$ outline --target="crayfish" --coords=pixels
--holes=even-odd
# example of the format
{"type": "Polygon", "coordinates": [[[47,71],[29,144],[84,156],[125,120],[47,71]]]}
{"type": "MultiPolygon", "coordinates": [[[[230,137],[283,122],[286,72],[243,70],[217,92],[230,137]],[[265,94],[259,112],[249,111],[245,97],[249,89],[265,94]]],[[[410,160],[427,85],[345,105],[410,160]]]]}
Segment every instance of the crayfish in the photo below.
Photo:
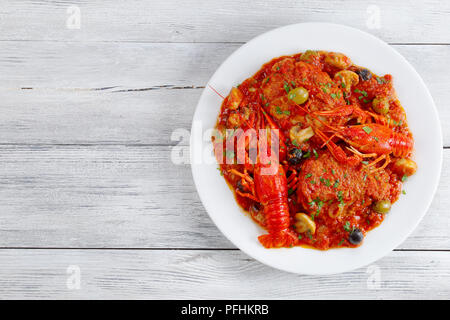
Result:
{"type": "MultiPolygon", "coordinates": [[[[268,149],[271,150],[271,157],[269,163],[261,163],[262,152],[265,152],[258,142],[258,155],[255,163],[250,167],[248,163],[245,164],[243,172],[231,168],[229,172],[241,178],[240,185],[244,191],[236,190],[237,194],[243,197],[246,197],[262,205],[265,224],[268,234],[261,235],[257,238],[265,248],[290,247],[296,244],[297,238],[293,232],[289,230],[291,226],[288,202],[288,186],[295,182],[291,179],[292,175],[287,179],[285,170],[280,163],[286,158],[286,147],[284,143],[285,139],[274,122],[266,112],[260,106],[256,112],[255,128],[258,133],[258,140],[261,141],[259,134],[266,132],[265,127],[271,129],[271,137],[268,149]],[[273,154],[278,154],[278,157],[274,157],[273,154]],[[272,143],[276,141],[276,146],[272,143]],[[252,176],[249,171],[253,172],[252,176]],[[275,147],[279,147],[277,151],[275,147]]],[[[236,104],[236,98],[232,98],[225,103],[236,104]]],[[[244,159],[249,159],[248,155],[244,159]]],[[[234,95],[236,97],[240,95],[234,95]]]]}

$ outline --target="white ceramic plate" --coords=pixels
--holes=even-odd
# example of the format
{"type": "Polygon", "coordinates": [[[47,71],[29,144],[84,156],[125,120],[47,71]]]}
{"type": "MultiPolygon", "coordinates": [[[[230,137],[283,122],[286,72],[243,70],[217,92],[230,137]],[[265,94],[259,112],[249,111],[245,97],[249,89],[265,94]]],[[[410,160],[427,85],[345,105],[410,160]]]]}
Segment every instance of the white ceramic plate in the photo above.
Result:
{"type": "Polygon", "coordinates": [[[442,136],[437,112],[431,96],[422,79],[410,64],[394,49],[374,36],[356,29],[340,25],[321,23],[305,23],[286,26],[270,31],[255,38],[235,51],[218,69],[210,80],[200,99],[194,117],[191,139],[191,160],[193,176],[200,198],[211,218],[223,234],[236,246],[250,256],[272,267],[291,272],[305,274],[327,274],[345,272],[371,263],[387,254],[402,243],[415,228],[428,209],[438,184],[442,159],[442,136]],[[217,163],[195,163],[195,153],[202,148],[200,133],[206,133],[204,139],[208,140],[210,136],[206,130],[214,127],[223,100],[210,89],[209,84],[225,97],[231,88],[257,72],[263,64],[278,56],[301,52],[311,49],[341,52],[345,54],[357,65],[366,67],[378,75],[392,74],[394,79],[394,87],[406,112],[409,125],[415,140],[414,158],[418,164],[418,172],[403,185],[407,195],[401,195],[381,225],[368,233],[361,247],[355,248],[345,248],[322,251],[300,247],[276,249],[266,249],[258,242],[257,237],[265,232],[247,215],[238,207],[232,192],[219,172],[217,163]],[[201,131],[194,127],[199,124],[203,125],[201,131]]]}

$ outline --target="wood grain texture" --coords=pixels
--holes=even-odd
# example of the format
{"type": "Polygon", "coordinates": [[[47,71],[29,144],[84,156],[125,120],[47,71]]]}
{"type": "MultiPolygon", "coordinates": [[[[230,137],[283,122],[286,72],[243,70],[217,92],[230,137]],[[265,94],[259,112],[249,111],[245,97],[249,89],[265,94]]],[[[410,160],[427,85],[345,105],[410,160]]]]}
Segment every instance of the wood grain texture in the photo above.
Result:
{"type": "Polygon", "coordinates": [[[280,26],[301,22],[324,21],[349,25],[368,31],[389,42],[428,43],[449,41],[448,17],[450,6],[448,1],[433,0],[417,1],[392,1],[388,0],[366,1],[355,0],[339,1],[320,0],[312,1],[304,0],[272,1],[258,0],[245,3],[237,0],[223,1],[204,1],[200,0],[186,1],[175,0],[157,1],[122,0],[112,2],[102,1],[63,0],[59,1],[30,0],[26,1],[6,1],[7,5],[2,6],[0,24],[3,31],[0,40],[14,40],[103,41],[200,42],[244,42],[261,33],[280,26]],[[70,15],[66,9],[77,4],[81,13],[81,29],[66,29],[66,21],[70,15]],[[371,15],[379,13],[379,29],[369,29],[368,19],[371,15]]]}
{"type": "Polygon", "coordinates": [[[279,271],[259,263],[239,251],[188,251],[166,250],[158,251],[136,250],[1,250],[0,255],[0,294],[1,298],[86,299],[90,298],[103,299],[267,299],[358,299],[364,298],[381,299],[450,299],[450,256],[448,252],[394,252],[370,266],[339,275],[321,276],[302,276],[279,271]],[[69,267],[80,269],[80,290],[68,289],[67,283],[71,274],[66,272],[69,267]]]}
{"type": "Polygon", "coordinates": [[[191,86],[204,85],[222,61],[241,45],[233,44],[203,43],[199,44],[185,43],[154,43],[114,42],[110,43],[84,42],[23,41],[2,41],[0,53],[0,88],[19,88],[23,87],[44,88],[94,89],[109,88],[111,92],[129,89],[146,89],[159,86],[191,86]]]}
{"type": "MultiPolygon", "coordinates": [[[[192,117],[202,89],[221,62],[240,45],[236,44],[164,44],[114,43],[100,44],[40,42],[6,41],[2,43],[0,54],[0,90],[4,112],[0,124],[0,143],[88,143],[107,144],[114,143],[171,144],[170,137],[172,131],[178,128],[190,129],[192,117]]],[[[450,122],[450,109],[446,107],[450,97],[450,78],[450,65],[444,61],[450,61],[450,46],[393,46],[409,60],[426,82],[433,96],[439,111],[442,123],[450,122]]],[[[444,145],[450,146],[450,130],[443,126],[444,145]]]]}
{"type": "MultiPolygon", "coordinates": [[[[235,248],[214,225],[203,208],[193,184],[189,165],[175,165],[170,161],[172,148],[161,146],[38,146],[0,146],[0,175],[1,187],[0,247],[20,247],[127,248],[235,248]]],[[[450,206],[450,200],[447,196],[450,188],[450,151],[446,148],[443,173],[440,186],[431,208],[418,228],[399,249],[450,250],[449,221],[446,209],[450,206]]]]}

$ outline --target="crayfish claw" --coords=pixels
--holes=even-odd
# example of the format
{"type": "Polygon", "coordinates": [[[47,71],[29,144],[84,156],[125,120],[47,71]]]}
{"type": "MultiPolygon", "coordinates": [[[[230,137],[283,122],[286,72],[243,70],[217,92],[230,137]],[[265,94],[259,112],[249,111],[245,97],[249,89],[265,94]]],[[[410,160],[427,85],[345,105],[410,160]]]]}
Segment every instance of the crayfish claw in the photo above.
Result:
{"type": "Polygon", "coordinates": [[[283,231],[283,232],[275,234],[267,234],[259,236],[258,239],[262,245],[266,248],[272,248],[291,247],[295,245],[298,241],[297,237],[293,234],[292,233],[287,231],[283,231]]]}

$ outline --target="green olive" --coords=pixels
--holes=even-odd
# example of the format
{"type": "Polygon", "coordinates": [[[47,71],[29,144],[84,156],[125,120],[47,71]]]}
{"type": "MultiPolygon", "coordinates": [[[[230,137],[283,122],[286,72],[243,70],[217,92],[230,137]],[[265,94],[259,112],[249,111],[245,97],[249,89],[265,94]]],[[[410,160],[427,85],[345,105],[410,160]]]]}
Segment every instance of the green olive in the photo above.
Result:
{"type": "Polygon", "coordinates": [[[308,90],[302,87],[297,87],[297,88],[290,90],[287,97],[297,104],[302,104],[306,102],[308,100],[309,96],[308,90]]]}
{"type": "Polygon", "coordinates": [[[373,206],[373,210],[377,212],[378,213],[385,214],[389,212],[391,207],[391,202],[388,200],[378,200],[380,201],[376,201],[373,206]]]}
{"type": "Polygon", "coordinates": [[[387,97],[376,97],[372,102],[372,106],[373,110],[379,114],[387,114],[389,111],[389,101],[387,97]]]}

